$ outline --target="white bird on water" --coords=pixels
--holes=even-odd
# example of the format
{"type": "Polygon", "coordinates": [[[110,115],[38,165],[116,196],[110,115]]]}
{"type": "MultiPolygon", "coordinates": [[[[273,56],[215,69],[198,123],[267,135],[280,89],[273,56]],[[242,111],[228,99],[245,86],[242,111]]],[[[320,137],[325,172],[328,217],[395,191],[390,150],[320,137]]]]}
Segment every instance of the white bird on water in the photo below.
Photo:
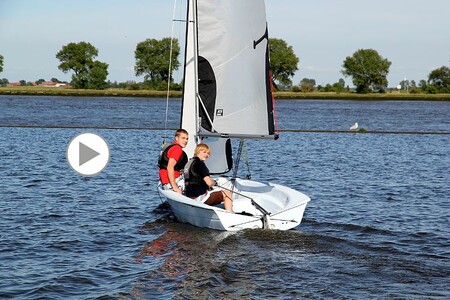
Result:
{"type": "Polygon", "coordinates": [[[358,123],[356,122],[350,127],[350,131],[351,129],[352,131],[357,129],[358,127],[358,123]]]}

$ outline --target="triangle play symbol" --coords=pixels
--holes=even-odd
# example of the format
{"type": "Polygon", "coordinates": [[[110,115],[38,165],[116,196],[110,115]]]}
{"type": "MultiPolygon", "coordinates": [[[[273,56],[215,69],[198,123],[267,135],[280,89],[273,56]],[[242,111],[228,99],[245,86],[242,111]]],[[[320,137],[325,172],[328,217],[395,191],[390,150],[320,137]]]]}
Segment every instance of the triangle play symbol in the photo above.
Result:
{"type": "Polygon", "coordinates": [[[80,142],[79,143],[79,166],[80,166],[91,160],[99,155],[101,154],[91,148],[80,142]]]}

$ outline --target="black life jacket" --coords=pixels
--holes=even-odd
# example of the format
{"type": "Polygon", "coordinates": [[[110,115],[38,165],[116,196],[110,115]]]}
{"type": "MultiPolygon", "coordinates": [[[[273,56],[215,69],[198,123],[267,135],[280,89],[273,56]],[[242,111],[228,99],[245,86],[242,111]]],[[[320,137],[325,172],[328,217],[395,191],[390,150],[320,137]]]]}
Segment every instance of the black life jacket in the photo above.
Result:
{"type": "Polygon", "coordinates": [[[192,157],[194,158],[189,159],[188,163],[185,165],[184,172],[185,186],[191,185],[199,185],[203,183],[204,183],[204,181],[202,177],[194,171],[194,166],[198,158],[192,157]]]}
{"type": "MultiPolygon", "coordinates": [[[[168,161],[169,161],[168,154],[169,149],[173,147],[173,146],[177,146],[181,148],[181,146],[177,144],[169,144],[171,145],[165,147],[161,152],[158,161],[158,167],[161,169],[167,169],[168,161]]],[[[179,159],[174,167],[174,170],[178,171],[182,170],[188,161],[188,159],[187,155],[183,150],[182,153],[182,157],[179,159]]]]}

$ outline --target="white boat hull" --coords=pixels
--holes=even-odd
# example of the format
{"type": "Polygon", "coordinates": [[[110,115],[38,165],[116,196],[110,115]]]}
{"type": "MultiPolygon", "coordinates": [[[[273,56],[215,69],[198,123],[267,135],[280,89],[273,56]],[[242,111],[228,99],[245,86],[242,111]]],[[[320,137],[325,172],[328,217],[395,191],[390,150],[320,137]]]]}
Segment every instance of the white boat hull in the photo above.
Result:
{"type": "MultiPolygon", "coordinates": [[[[236,179],[233,197],[233,213],[226,211],[222,205],[214,206],[210,206],[199,202],[170,190],[163,190],[160,185],[158,188],[160,195],[166,199],[171,208],[172,212],[179,222],[191,224],[198,227],[230,231],[236,231],[251,228],[264,228],[282,230],[288,230],[300,225],[307,203],[311,199],[304,194],[287,187],[271,183],[263,183],[250,180],[236,179]],[[267,214],[264,213],[253,204],[252,200],[265,210],[267,214]]],[[[226,178],[220,178],[222,184],[226,178]]]]}

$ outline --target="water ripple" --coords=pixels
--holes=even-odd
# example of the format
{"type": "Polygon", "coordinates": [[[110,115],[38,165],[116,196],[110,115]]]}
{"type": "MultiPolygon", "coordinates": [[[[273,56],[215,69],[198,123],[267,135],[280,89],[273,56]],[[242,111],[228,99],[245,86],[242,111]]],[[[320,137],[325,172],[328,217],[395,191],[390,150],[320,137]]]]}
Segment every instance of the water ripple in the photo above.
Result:
{"type": "MultiPolygon", "coordinates": [[[[41,298],[106,299],[242,299],[363,299],[367,298],[396,299],[448,299],[448,280],[450,276],[449,225],[450,163],[448,135],[371,135],[320,133],[283,133],[278,142],[250,141],[247,146],[253,178],[257,180],[271,180],[303,191],[311,197],[302,224],[294,230],[284,232],[253,230],[231,233],[197,228],[175,222],[166,203],[162,203],[156,192],[157,176],[155,164],[164,131],[112,130],[97,130],[109,143],[112,155],[110,163],[103,173],[91,178],[80,177],[68,167],[65,158],[67,143],[80,129],[8,128],[0,130],[0,298],[37,299],[41,298]]],[[[357,118],[368,129],[383,129],[392,125],[401,130],[448,130],[449,103],[345,102],[281,102],[282,128],[344,129],[357,118]]],[[[0,124],[30,120],[32,124],[103,125],[159,127],[163,100],[149,101],[131,99],[115,99],[111,102],[97,99],[40,98],[34,102],[32,98],[22,97],[6,100],[0,96],[0,124]],[[69,111],[81,118],[67,118],[69,111]],[[29,119],[25,114],[35,114],[29,119]]]]}

